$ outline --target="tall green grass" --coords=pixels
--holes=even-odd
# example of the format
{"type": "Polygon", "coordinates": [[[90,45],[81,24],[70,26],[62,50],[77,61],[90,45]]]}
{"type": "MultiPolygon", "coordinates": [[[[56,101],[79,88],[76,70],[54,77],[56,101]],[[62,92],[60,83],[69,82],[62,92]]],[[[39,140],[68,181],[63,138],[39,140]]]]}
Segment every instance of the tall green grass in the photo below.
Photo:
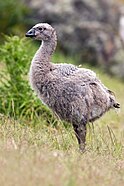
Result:
{"type": "Polygon", "coordinates": [[[0,72],[1,83],[0,84],[0,113],[13,117],[16,119],[18,119],[21,117],[33,120],[33,119],[38,117],[38,115],[46,116],[49,117],[49,113],[46,108],[41,103],[32,92],[28,83],[28,75],[29,65],[34,54],[34,49],[31,49],[29,42],[27,42],[24,38],[20,39],[19,37],[15,36],[12,37],[6,36],[6,40],[4,44],[4,45],[1,46],[0,53],[0,59],[2,68],[0,69],[4,69],[0,72]]]}

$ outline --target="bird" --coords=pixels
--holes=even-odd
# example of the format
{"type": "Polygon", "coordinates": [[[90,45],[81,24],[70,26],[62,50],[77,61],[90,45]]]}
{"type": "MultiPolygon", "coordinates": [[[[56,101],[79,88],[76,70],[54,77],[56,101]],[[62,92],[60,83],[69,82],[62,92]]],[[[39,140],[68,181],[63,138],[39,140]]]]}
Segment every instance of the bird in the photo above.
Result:
{"type": "Polygon", "coordinates": [[[87,125],[89,122],[93,122],[97,119],[101,117],[101,116],[112,108],[120,108],[120,104],[116,101],[114,93],[105,86],[97,76],[96,73],[89,69],[81,68],[77,66],[72,64],[62,63],[55,63],[57,64],[51,62],[51,58],[56,48],[57,42],[57,35],[56,31],[54,27],[47,23],[38,23],[29,30],[24,36],[32,38],[41,42],[41,44],[39,48],[36,52],[33,58],[30,66],[29,75],[29,80],[31,87],[34,91],[40,100],[46,105],[62,120],[72,124],[79,147],[79,149],[83,152],[85,151],[86,141],[87,125]]]}

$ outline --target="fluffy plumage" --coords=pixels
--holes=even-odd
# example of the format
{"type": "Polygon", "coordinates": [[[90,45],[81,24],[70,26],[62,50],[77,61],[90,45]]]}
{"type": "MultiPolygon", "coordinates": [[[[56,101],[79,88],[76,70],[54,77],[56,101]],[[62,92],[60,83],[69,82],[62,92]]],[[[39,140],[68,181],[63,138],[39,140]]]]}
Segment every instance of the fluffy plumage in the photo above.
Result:
{"type": "Polygon", "coordinates": [[[72,123],[79,145],[80,149],[84,150],[85,145],[86,131],[86,124],[95,120],[103,115],[107,111],[111,108],[119,108],[119,104],[116,101],[113,93],[107,88],[103,85],[94,72],[88,69],[83,68],[79,68],[71,64],[55,64],[51,63],[51,56],[55,50],[57,42],[57,38],[55,29],[50,25],[46,23],[39,23],[26,33],[26,37],[31,37],[38,40],[42,40],[42,44],[36,53],[32,61],[29,74],[30,78],[30,83],[32,88],[37,94],[41,101],[47,105],[63,120],[72,123]]]}

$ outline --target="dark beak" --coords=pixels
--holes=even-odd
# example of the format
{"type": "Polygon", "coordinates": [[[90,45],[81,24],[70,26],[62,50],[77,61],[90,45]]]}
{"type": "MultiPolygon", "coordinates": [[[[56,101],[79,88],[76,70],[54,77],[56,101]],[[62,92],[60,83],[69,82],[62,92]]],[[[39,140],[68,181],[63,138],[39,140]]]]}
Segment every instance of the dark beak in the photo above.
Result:
{"type": "Polygon", "coordinates": [[[25,35],[27,37],[35,37],[35,29],[33,28],[29,30],[25,35]]]}

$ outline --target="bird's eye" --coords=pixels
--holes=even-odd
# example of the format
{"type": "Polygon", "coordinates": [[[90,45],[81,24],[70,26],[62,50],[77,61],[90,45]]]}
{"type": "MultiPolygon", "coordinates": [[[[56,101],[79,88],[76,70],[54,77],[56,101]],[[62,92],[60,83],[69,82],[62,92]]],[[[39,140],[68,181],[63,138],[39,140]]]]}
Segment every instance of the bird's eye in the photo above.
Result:
{"type": "Polygon", "coordinates": [[[41,27],[39,27],[39,30],[41,31],[45,30],[41,27]]]}

